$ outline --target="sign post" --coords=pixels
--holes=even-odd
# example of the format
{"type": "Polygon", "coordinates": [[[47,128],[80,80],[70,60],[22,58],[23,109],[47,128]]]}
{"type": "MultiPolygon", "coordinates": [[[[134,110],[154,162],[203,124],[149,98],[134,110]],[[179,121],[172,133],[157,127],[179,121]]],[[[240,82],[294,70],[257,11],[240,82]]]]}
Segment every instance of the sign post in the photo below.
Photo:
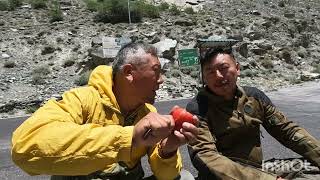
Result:
{"type": "MultiPolygon", "coordinates": [[[[192,48],[194,49],[186,49],[178,50],[179,67],[180,73],[182,68],[193,66],[198,66],[199,64],[199,56],[198,49],[192,48]]],[[[182,85],[182,78],[180,75],[180,81],[182,85]]],[[[200,79],[200,76],[199,77],[200,79]]],[[[181,92],[181,89],[180,90],[181,92]]]]}
{"type": "Polygon", "coordinates": [[[179,60],[179,64],[181,67],[185,67],[197,65],[199,64],[199,59],[198,50],[196,49],[181,49],[183,50],[178,50],[179,60]]]}

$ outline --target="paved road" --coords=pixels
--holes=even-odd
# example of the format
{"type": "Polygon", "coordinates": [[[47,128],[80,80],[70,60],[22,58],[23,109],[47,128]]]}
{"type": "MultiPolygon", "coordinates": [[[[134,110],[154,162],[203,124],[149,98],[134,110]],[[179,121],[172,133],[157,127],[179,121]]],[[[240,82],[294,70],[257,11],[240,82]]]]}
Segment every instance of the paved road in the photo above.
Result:
{"type": "MultiPolygon", "coordinates": [[[[303,84],[299,86],[282,89],[278,91],[267,93],[271,99],[289,118],[302,126],[310,132],[314,136],[320,140],[320,81],[303,84]]],[[[23,180],[44,179],[48,179],[48,176],[39,176],[31,177],[24,173],[11,162],[10,155],[10,140],[12,131],[26,118],[16,118],[12,119],[0,120],[0,180],[23,180]]],[[[263,133],[262,143],[264,155],[264,159],[277,158],[299,157],[299,155],[284,147],[275,140],[262,128],[262,135],[263,133]]],[[[185,106],[189,100],[178,100],[174,101],[159,102],[156,105],[160,113],[166,113],[175,105],[185,106]]],[[[183,156],[185,168],[190,171],[196,176],[197,172],[192,166],[187,154],[185,146],[181,148],[183,156]]],[[[147,175],[150,174],[150,170],[145,157],[143,162],[147,175]]]]}

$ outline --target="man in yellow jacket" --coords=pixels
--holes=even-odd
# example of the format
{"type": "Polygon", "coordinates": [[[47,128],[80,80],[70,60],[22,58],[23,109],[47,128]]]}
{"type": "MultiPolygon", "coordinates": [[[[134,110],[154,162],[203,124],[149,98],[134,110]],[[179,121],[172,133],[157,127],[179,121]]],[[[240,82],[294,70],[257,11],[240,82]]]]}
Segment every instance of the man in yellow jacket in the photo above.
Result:
{"type": "Polygon", "coordinates": [[[146,153],[155,179],[165,180],[179,178],[182,166],[181,157],[178,151],[179,146],[195,139],[198,132],[197,128],[189,123],[184,123],[182,129],[173,131],[174,123],[171,115],[159,115],[153,105],[155,98],[156,92],[163,81],[161,74],[161,67],[155,47],[141,43],[132,43],[123,47],[119,52],[111,68],[104,65],[96,67],[89,78],[88,86],[72,89],[64,93],[61,100],[50,100],[21,125],[13,134],[12,143],[12,158],[15,164],[31,175],[44,174],[55,175],[51,179],[140,179],[144,176],[140,160],[146,153]]]}

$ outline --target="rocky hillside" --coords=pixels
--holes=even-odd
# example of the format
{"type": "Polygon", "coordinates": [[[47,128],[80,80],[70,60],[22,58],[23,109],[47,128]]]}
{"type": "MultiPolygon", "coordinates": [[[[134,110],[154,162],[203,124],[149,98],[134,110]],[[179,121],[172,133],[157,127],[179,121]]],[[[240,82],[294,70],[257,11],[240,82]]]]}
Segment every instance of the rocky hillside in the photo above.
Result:
{"type": "Polygon", "coordinates": [[[196,12],[192,13],[186,11],[175,15],[169,10],[161,12],[160,18],[153,19],[145,18],[139,23],[123,23],[115,24],[94,22],[95,13],[88,10],[82,1],[59,1],[63,15],[63,21],[51,23],[47,9],[33,9],[30,4],[26,3],[12,11],[0,11],[0,109],[1,117],[26,113],[31,111],[37,106],[48,99],[54,97],[59,97],[63,91],[80,85],[85,73],[93,66],[101,63],[101,57],[94,56],[95,47],[103,37],[124,37],[133,40],[142,40],[152,44],[160,44],[171,47],[166,49],[160,54],[170,62],[166,74],[166,81],[158,93],[158,100],[162,100],[183,97],[190,97],[195,94],[199,85],[197,77],[198,68],[194,67],[180,71],[177,65],[177,49],[193,48],[198,38],[218,37],[225,37],[240,40],[235,48],[238,59],[242,66],[241,84],[256,86],[264,90],[272,90],[285,86],[315,79],[320,77],[320,0],[228,0],[206,1],[175,1],[182,10],[192,6],[196,12]],[[170,45],[161,42],[170,40],[170,45]]]}

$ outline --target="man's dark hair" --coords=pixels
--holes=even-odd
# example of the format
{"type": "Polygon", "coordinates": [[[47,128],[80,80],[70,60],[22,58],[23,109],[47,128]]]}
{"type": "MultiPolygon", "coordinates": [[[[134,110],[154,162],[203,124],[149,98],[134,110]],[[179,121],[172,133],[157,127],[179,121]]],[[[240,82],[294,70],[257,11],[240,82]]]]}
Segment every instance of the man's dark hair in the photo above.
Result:
{"type": "Polygon", "coordinates": [[[217,48],[211,48],[207,50],[203,57],[200,58],[201,67],[203,67],[208,61],[209,63],[211,59],[215,57],[219,54],[227,54],[231,56],[234,60],[236,63],[236,60],[233,54],[232,49],[231,47],[225,48],[219,47],[217,48]]]}
{"type": "Polygon", "coordinates": [[[142,55],[146,54],[150,54],[157,57],[157,51],[155,47],[151,45],[145,43],[139,42],[133,42],[125,45],[120,49],[113,63],[112,67],[113,71],[113,75],[120,71],[124,64],[128,64],[129,63],[137,65],[142,63],[146,63],[144,58],[141,58],[142,55]]]}

